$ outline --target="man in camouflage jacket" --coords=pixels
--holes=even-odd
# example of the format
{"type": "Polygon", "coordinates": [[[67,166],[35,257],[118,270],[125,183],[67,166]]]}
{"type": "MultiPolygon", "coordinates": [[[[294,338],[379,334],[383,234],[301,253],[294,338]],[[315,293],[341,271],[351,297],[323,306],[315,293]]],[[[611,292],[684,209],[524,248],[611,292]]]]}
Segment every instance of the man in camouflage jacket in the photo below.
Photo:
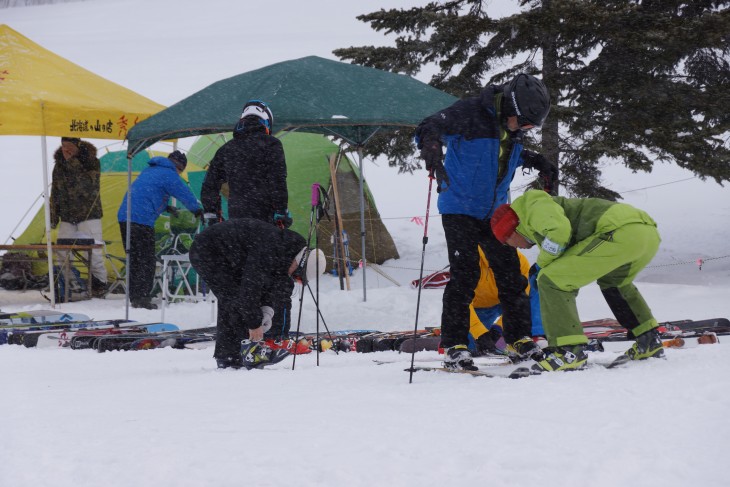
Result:
{"type": "MultiPolygon", "coordinates": [[[[103,242],[101,219],[103,215],[100,197],[100,162],[97,157],[97,150],[95,146],[77,138],[63,137],[61,146],[54,154],[55,164],[52,175],[52,184],[50,200],[51,224],[53,228],[58,227],[57,239],[91,237],[98,242],[103,242]]],[[[102,252],[99,248],[91,252],[92,294],[97,297],[103,297],[107,287],[107,273],[102,252]]],[[[57,252],[59,258],[62,262],[68,257],[66,252],[57,252]]]]}

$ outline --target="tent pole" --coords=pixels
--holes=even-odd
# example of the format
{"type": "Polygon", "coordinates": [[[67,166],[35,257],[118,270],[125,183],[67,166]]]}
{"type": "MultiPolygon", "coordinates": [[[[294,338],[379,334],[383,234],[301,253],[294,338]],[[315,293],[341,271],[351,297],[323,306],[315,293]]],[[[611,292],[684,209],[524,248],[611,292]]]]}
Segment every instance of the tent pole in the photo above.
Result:
{"type": "MultiPolygon", "coordinates": [[[[46,135],[41,136],[42,146],[43,185],[44,208],[45,220],[45,231],[47,246],[48,264],[49,290],[51,306],[54,310],[56,306],[55,297],[54,275],[53,262],[53,254],[51,238],[50,217],[50,204],[48,188],[48,172],[46,135]]],[[[40,107],[43,111],[43,102],[40,107]]]]}
{"type": "Polygon", "coordinates": [[[361,231],[361,248],[362,264],[361,268],[363,281],[363,301],[367,301],[366,294],[366,271],[367,267],[366,246],[366,231],[364,213],[364,187],[363,164],[363,154],[362,145],[358,145],[357,147],[359,162],[359,173],[360,195],[360,209],[361,231]]]}
{"type": "Polygon", "coordinates": [[[131,206],[132,162],[132,157],[128,153],[127,160],[128,164],[127,179],[128,186],[127,195],[126,222],[125,249],[126,262],[125,283],[126,292],[125,297],[125,319],[129,321],[130,289],[130,253],[129,253],[131,237],[131,206]]]}

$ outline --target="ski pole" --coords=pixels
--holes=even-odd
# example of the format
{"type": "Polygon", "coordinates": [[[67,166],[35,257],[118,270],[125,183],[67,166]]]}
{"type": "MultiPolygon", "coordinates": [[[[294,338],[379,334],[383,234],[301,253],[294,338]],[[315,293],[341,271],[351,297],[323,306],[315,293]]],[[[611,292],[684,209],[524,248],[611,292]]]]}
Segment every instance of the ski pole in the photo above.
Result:
{"type": "MultiPolygon", "coordinates": [[[[304,283],[302,283],[302,288],[300,293],[299,306],[296,334],[295,335],[295,342],[298,343],[300,331],[304,293],[304,283]]],[[[314,226],[313,224],[315,217],[316,206],[313,204],[310,214],[310,225],[306,244],[306,248],[309,249],[314,226]]],[[[315,182],[312,186],[312,202],[314,203],[315,195],[314,196],[315,187],[316,185],[317,195],[317,199],[318,201],[319,189],[319,184],[315,182]]],[[[308,258],[307,252],[305,252],[299,265],[301,267],[306,265],[306,261],[308,258]]],[[[296,353],[293,358],[292,366],[292,370],[294,370],[296,361],[296,353]]],[[[318,303],[315,303],[318,312],[318,303]]],[[[318,320],[317,325],[318,327],[318,320]]]]}
{"type": "Polygon", "coordinates": [[[429,178],[428,195],[424,227],[422,254],[420,268],[418,291],[417,304],[413,337],[413,347],[411,359],[411,364],[409,376],[409,383],[412,383],[412,379],[414,370],[414,363],[416,347],[416,342],[418,327],[419,312],[420,308],[421,292],[423,285],[422,281],[426,247],[428,240],[428,225],[430,209],[430,205],[432,190],[432,185],[434,178],[433,169],[429,173],[429,178]]]}
{"type": "MultiPolygon", "coordinates": [[[[313,183],[312,186],[311,196],[312,214],[314,222],[315,250],[318,246],[318,218],[317,220],[319,201],[319,183],[313,183]]],[[[316,277],[317,297],[312,296],[315,302],[316,314],[316,334],[317,338],[316,365],[319,366],[320,341],[319,336],[319,322],[320,322],[318,298],[319,298],[319,260],[317,257],[316,264],[316,271],[317,275],[316,277]]],[[[312,293],[311,288],[309,288],[310,294],[312,293]]]]}
{"type": "MultiPolygon", "coordinates": [[[[313,292],[311,288],[307,282],[306,286],[309,290],[310,294],[317,304],[316,309],[317,309],[318,319],[321,318],[324,327],[327,335],[334,344],[334,339],[319,308],[318,301],[315,297],[313,292]]],[[[319,344],[321,341],[319,338],[319,333],[317,333],[318,350],[317,353],[319,353],[319,344]]],[[[335,354],[339,356],[339,352],[335,346],[334,348],[335,354]]],[[[319,363],[317,360],[317,366],[319,363]]]]}

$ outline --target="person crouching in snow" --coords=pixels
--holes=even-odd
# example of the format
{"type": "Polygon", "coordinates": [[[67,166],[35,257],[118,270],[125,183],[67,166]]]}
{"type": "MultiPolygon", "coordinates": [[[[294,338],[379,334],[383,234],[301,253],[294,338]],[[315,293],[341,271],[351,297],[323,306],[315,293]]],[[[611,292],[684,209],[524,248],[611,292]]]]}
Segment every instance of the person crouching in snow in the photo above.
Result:
{"type": "MultiPolygon", "coordinates": [[[[511,355],[513,360],[519,361],[519,358],[508,352],[505,341],[511,341],[504,337],[511,331],[504,329],[502,317],[503,311],[493,270],[483,251],[480,246],[479,250],[480,264],[480,276],[470,308],[469,342],[468,347],[474,357],[496,354],[511,355]]],[[[520,272],[525,278],[526,285],[525,290],[529,297],[532,310],[532,337],[539,337],[544,335],[540,316],[537,292],[531,288],[531,284],[527,284],[530,279],[529,275],[530,265],[526,257],[517,250],[517,255],[520,262],[520,272]]]]}
{"type": "Polygon", "coordinates": [[[540,250],[535,266],[543,323],[548,343],[544,358],[532,367],[538,370],[551,371],[583,368],[588,360],[585,351],[587,341],[577,312],[576,297],[580,288],[596,281],[616,318],[636,341],[626,353],[630,359],[637,360],[664,356],[662,342],[656,329],[658,325],[649,307],[633,282],[638,273],[652,260],[661,242],[655,221],[645,212],[629,205],[595,198],[576,198],[552,197],[543,191],[529,190],[509,205],[503,205],[495,211],[491,224],[495,237],[503,243],[516,248],[528,248],[539,244],[540,250]]]}
{"type": "Polygon", "coordinates": [[[219,368],[253,368],[282,360],[289,353],[284,350],[276,350],[277,355],[263,343],[264,333],[271,327],[274,311],[271,305],[272,296],[284,280],[295,279],[305,283],[315,278],[318,265],[320,272],[324,272],[326,265],[324,253],[320,250],[310,256],[303,237],[291,230],[274,226],[267,222],[249,218],[228,220],[208,227],[196,237],[190,249],[189,256],[191,264],[218,299],[217,335],[214,356],[219,368]],[[242,341],[246,348],[242,354],[242,341]]]}

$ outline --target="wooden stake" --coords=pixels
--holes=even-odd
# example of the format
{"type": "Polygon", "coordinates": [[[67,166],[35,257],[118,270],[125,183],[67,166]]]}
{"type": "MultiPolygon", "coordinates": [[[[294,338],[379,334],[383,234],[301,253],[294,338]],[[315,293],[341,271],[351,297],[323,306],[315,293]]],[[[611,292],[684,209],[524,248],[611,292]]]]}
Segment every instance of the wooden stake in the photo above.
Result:
{"type": "Polygon", "coordinates": [[[345,261],[345,256],[342,232],[343,227],[342,222],[339,197],[337,183],[337,156],[333,153],[330,157],[330,170],[333,192],[333,196],[335,201],[336,215],[335,233],[340,232],[336,239],[336,244],[339,243],[339,257],[340,255],[341,266],[335,263],[336,267],[345,277],[347,291],[351,290],[350,286],[349,275],[345,261]]]}

